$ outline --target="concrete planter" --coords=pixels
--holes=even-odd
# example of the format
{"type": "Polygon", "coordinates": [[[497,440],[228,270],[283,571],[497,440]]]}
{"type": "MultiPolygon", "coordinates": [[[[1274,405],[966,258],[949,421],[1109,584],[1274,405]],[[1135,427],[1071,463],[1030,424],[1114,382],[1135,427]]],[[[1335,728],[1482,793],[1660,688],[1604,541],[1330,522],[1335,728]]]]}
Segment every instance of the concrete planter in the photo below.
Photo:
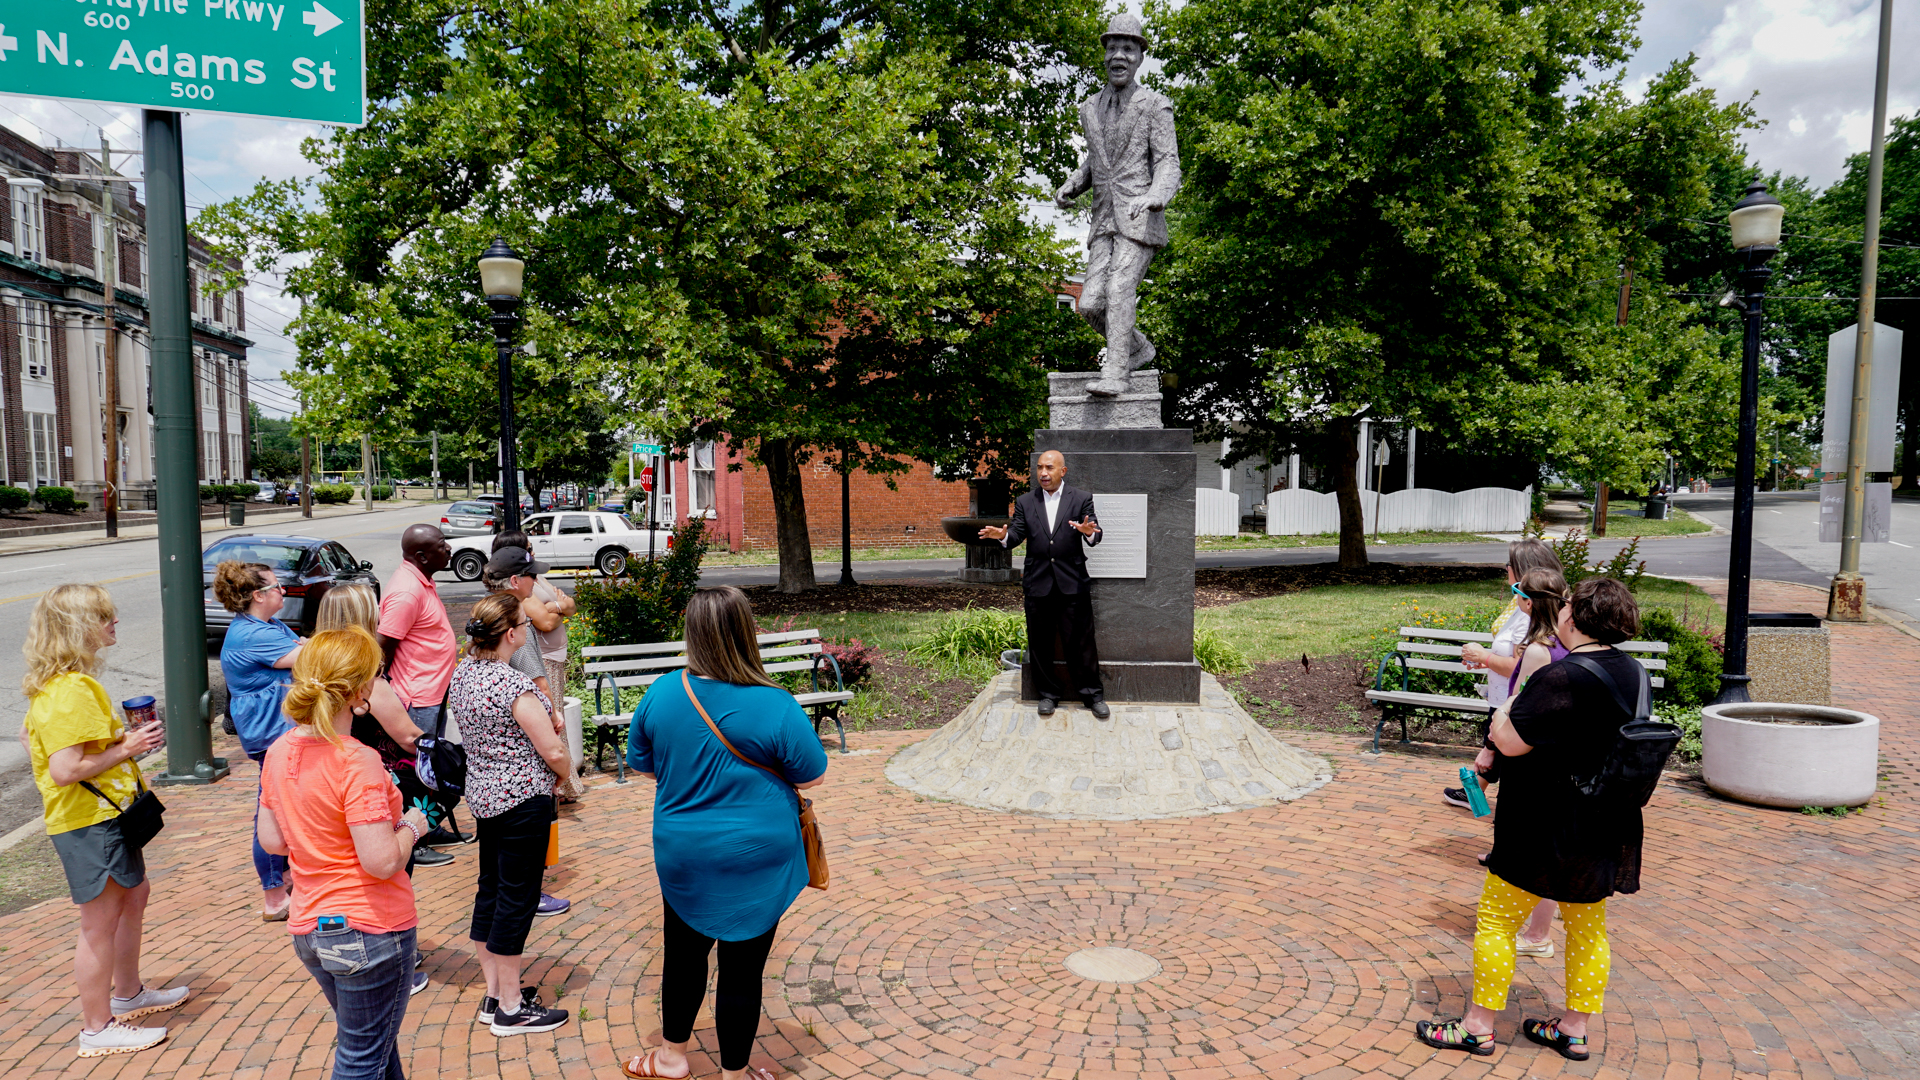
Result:
{"type": "Polygon", "coordinates": [[[1860,712],[1810,704],[1756,703],[1706,706],[1702,715],[1702,761],[1704,782],[1716,793],[1745,802],[1786,808],[1852,806],[1865,804],[1876,791],[1879,718],[1860,712]]]}

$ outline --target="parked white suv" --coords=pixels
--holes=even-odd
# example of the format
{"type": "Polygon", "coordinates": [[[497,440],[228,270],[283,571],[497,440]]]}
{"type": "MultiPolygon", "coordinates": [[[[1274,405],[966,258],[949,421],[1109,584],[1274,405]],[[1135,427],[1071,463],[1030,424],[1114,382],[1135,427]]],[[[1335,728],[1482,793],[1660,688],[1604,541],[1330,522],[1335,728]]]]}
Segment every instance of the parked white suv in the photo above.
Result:
{"type": "MultiPolygon", "coordinates": [[[[521,524],[532,545],[534,557],[554,568],[593,568],[608,576],[619,574],[630,557],[646,559],[649,549],[649,531],[635,527],[624,515],[602,512],[565,511],[527,515],[521,524]]],[[[454,553],[450,566],[458,580],[471,582],[481,578],[495,538],[491,534],[448,539],[454,553]]],[[[665,556],[671,531],[662,529],[652,531],[654,555],[665,556]]]]}

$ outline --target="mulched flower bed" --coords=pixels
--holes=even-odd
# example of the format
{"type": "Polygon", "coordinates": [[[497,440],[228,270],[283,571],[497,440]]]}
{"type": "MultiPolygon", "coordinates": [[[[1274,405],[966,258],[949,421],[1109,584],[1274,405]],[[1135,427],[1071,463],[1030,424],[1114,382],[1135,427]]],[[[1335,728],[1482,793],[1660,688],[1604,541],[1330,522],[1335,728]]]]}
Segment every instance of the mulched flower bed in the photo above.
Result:
{"type": "MultiPolygon", "coordinates": [[[[1371,734],[1379,716],[1364,697],[1374,680],[1373,666],[1360,656],[1348,654],[1327,657],[1256,664],[1253,672],[1220,680],[1254,719],[1269,727],[1300,729],[1339,734],[1371,734]]],[[[1474,725],[1435,719],[1409,723],[1409,736],[1417,742],[1478,746],[1481,740],[1474,725]]],[[[1383,739],[1399,740],[1399,725],[1395,721],[1383,733],[1383,739]]]]}
{"type": "MultiPolygon", "coordinates": [[[[866,718],[868,730],[897,730],[938,727],[957,716],[978,694],[983,685],[971,679],[960,677],[942,679],[935,672],[896,653],[883,651],[874,658],[871,676],[859,689],[871,694],[883,695],[888,701],[880,716],[866,718]]],[[[829,734],[827,725],[822,725],[822,734],[829,734]]]]}

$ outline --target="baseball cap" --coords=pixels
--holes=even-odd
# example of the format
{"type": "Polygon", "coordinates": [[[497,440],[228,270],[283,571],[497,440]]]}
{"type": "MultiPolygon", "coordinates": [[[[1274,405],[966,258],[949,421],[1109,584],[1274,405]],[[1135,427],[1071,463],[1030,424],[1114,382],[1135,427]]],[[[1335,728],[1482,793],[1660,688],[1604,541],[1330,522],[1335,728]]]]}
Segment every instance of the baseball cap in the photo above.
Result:
{"type": "Polygon", "coordinates": [[[515,546],[504,546],[490,556],[485,573],[496,578],[546,574],[551,569],[548,565],[535,560],[526,549],[515,546]]]}

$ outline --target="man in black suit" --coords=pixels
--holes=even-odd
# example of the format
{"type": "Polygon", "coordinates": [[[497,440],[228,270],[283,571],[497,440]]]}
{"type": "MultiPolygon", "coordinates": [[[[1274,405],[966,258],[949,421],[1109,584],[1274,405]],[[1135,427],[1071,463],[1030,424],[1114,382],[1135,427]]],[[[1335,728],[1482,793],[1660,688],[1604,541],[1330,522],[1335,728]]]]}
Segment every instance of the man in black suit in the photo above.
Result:
{"type": "Polygon", "coordinates": [[[1064,484],[1067,468],[1064,456],[1056,450],[1041,453],[1037,467],[1038,489],[1018,496],[1010,526],[981,528],[979,537],[1000,541],[1009,548],[1026,541],[1023,581],[1029,648],[1041,716],[1053,714],[1057,702],[1068,696],[1054,671],[1056,637],[1064,646],[1064,657],[1073,691],[1099,719],[1107,719],[1111,712],[1103,697],[1095,639],[1085,548],[1099,544],[1101,535],[1090,493],[1064,484]]]}

